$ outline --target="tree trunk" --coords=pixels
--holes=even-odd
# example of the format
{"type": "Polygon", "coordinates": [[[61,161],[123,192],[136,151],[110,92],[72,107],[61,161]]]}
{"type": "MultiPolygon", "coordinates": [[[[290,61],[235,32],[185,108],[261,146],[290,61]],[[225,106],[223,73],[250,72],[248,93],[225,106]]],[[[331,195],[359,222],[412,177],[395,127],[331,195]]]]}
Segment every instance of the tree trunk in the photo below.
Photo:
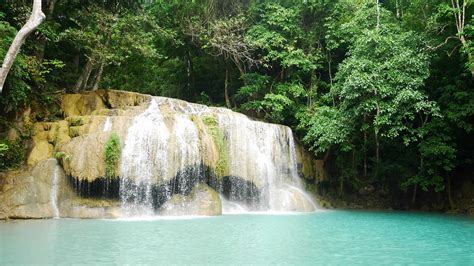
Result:
{"type": "Polygon", "coordinates": [[[326,165],[326,163],[330,155],[330,147],[326,152],[323,158],[323,165],[326,165]]]}
{"type": "Polygon", "coordinates": [[[188,92],[191,97],[189,98],[197,99],[197,94],[195,88],[195,81],[193,63],[191,53],[189,50],[186,52],[187,70],[187,88],[188,92]]]}
{"type": "MultiPolygon", "coordinates": [[[[414,187],[414,189],[412,197],[412,204],[414,204],[416,200],[416,196],[418,183],[416,183],[414,187]]],[[[420,155],[420,167],[419,165],[420,172],[419,174],[421,175],[423,171],[424,161],[424,160],[423,156],[420,155]]]]}
{"type": "Polygon", "coordinates": [[[229,77],[229,73],[228,68],[226,63],[225,76],[225,82],[224,87],[225,91],[225,100],[227,108],[232,108],[230,100],[228,91],[229,77]]]}
{"type": "Polygon", "coordinates": [[[452,197],[452,195],[451,190],[452,192],[451,185],[451,179],[448,173],[447,175],[447,190],[448,198],[450,206],[450,209],[453,210],[454,210],[454,203],[452,197]]]}
{"type": "Polygon", "coordinates": [[[472,65],[470,69],[471,73],[471,76],[474,80],[474,59],[468,48],[469,48],[469,45],[466,40],[464,36],[462,34],[459,38],[463,46],[466,50],[468,54],[467,53],[468,59],[468,63],[472,65]]]}
{"type": "MultiPolygon", "coordinates": [[[[378,175],[378,171],[380,159],[380,149],[379,134],[379,130],[378,126],[374,126],[374,135],[376,147],[376,153],[375,151],[376,157],[376,161],[375,174],[376,178],[378,175]]],[[[375,120],[376,122],[379,117],[380,113],[380,108],[378,103],[376,100],[376,112],[375,120]]],[[[376,89],[375,94],[376,97],[378,94],[376,89]]]]}
{"type": "MultiPolygon", "coordinates": [[[[454,1],[455,0],[451,0],[451,4],[454,11],[455,22],[458,35],[457,35],[459,39],[466,51],[468,58],[468,60],[469,64],[473,64],[473,60],[474,60],[473,56],[470,51],[468,42],[467,41],[465,37],[465,22],[466,14],[467,0],[462,1],[461,5],[458,0],[454,1]]],[[[473,65],[470,69],[471,73],[471,76],[474,80],[474,67],[473,65]]]]}
{"type": "Polygon", "coordinates": [[[402,8],[400,2],[399,4],[399,0],[396,0],[396,17],[399,19],[401,19],[403,16],[402,8]]]}
{"type": "Polygon", "coordinates": [[[92,87],[92,91],[94,91],[98,90],[99,86],[102,76],[104,67],[104,63],[101,63],[98,70],[94,83],[94,85],[92,87]]]}
{"type": "Polygon", "coordinates": [[[380,144],[378,134],[378,129],[375,130],[375,134],[374,138],[375,136],[376,152],[376,163],[378,166],[380,159],[380,144]]]}
{"type": "Polygon", "coordinates": [[[412,198],[412,204],[414,204],[416,200],[417,190],[418,184],[415,184],[413,191],[412,198]]]}
{"type": "Polygon", "coordinates": [[[89,58],[85,66],[84,67],[83,71],[80,76],[76,83],[74,90],[76,93],[81,91],[86,87],[91,73],[93,68],[93,63],[91,58],[89,58]]]}
{"type": "MultiPolygon", "coordinates": [[[[36,58],[40,61],[42,61],[43,60],[46,46],[47,40],[46,36],[44,34],[40,34],[37,46],[37,49],[35,53],[36,58]]],[[[53,13],[56,0],[49,0],[48,5],[46,16],[46,21],[48,21],[50,20],[53,13]]]]}
{"type": "Polygon", "coordinates": [[[380,27],[380,5],[379,0],[376,0],[377,10],[377,20],[376,29],[379,29],[380,27]]]}
{"type": "Polygon", "coordinates": [[[377,177],[378,175],[379,166],[380,160],[380,145],[378,133],[378,129],[376,129],[374,134],[376,149],[375,147],[376,163],[374,171],[374,176],[377,177]]]}
{"type": "MultiPolygon", "coordinates": [[[[380,149],[379,136],[379,129],[378,127],[374,127],[375,138],[376,146],[376,163],[378,168],[378,166],[380,157],[379,153],[380,149]]],[[[380,114],[380,108],[378,102],[376,102],[376,120],[377,120],[380,114]]],[[[375,93],[376,97],[377,95],[377,90],[375,93]]]]}
{"type": "Polygon", "coordinates": [[[32,12],[28,20],[24,26],[20,30],[16,35],[4,59],[2,66],[0,70],[0,93],[2,92],[5,81],[10,70],[13,64],[15,59],[19,52],[22,45],[28,36],[42,23],[45,18],[44,14],[41,10],[42,0],[34,0],[33,5],[32,12]]]}
{"type": "Polygon", "coordinates": [[[339,197],[341,197],[342,199],[344,188],[344,177],[342,174],[339,178],[340,183],[339,186],[340,184],[339,189],[339,197]]]}
{"type": "MultiPolygon", "coordinates": [[[[367,133],[365,129],[364,129],[363,133],[364,141],[363,147],[364,157],[364,170],[363,175],[364,173],[364,178],[368,177],[367,176],[367,171],[368,167],[367,162],[367,133]]],[[[364,125],[366,121],[366,114],[364,114],[364,125]]]]}
{"type": "MultiPolygon", "coordinates": [[[[364,152],[364,164],[363,175],[365,179],[367,176],[368,167],[367,160],[367,155],[365,151],[364,152]]],[[[367,139],[366,132],[364,132],[364,143],[367,139]]]]}

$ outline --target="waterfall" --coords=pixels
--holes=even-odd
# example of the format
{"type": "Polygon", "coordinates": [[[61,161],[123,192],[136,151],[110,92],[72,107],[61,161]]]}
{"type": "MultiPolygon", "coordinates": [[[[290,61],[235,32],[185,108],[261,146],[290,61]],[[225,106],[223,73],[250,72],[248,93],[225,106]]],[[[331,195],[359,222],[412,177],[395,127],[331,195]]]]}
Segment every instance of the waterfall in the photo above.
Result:
{"type": "MultiPolygon", "coordinates": [[[[308,211],[316,209],[311,198],[304,190],[298,175],[295,145],[292,133],[288,127],[251,120],[244,115],[222,108],[211,108],[178,100],[159,97],[153,97],[147,109],[135,118],[128,131],[121,154],[120,173],[120,195],[123,213],[128,216],[147,216],[156,214],[158,208],[175,194],[187,195],[199,181],[208,184],[221,194],[224,212],[265,211],[308,211]],[[207,119],[212,122],[215,118],[216,127],[205,123],[207,119]],[[217,172],[217,166],[222,168],[217,172]]],[[[109,119],[104,126],[105,131],[109,119]]]]}
{"type": "MultiPolygon", "coordinates": [[[[231,161],[230,168],[230,175],[237,176],[246,176],[252,180],[257,186],[262,187],[259,203],[255,206],[256,210],[262,211],[266,210],[273,211],[295,211],[295,206],[303,204],[305,210],[315,209],[315,205],[312,199],[304,190],[297,171],[297,165],[295,144],[291,129],[285,126],[277,125],[254,121],[241,114],[234,113],[229,111],[218,115],[219,119],[219,125],[228,137],[229,155],[231,161]]],[[[232,193],[239,193],[239,191],[232,191],[232,193]]],[[[236,187],[236,190],[239,190],[243,188],[236,187]]]]}
{"type": "Polygon", "coordinates": [[[165,176],[167,171],[167,163],[166,148],[169,137],[169,133],[160,110],[156,101],[152,100],[151,104],[145,112],[135,118],[133,125],[129,128],[125,145],[122,152],[121,167],[120,171],[121,175],[120,188],[120,195],[123,207],[128,215],[154,215],[153,207],[152,186],[154,180],[161,176],[165,176]]]}
{"type": "Polygon", "coordinates": [[[163,98],[156,98],[151,101],[150,105],[145,112],[135,118],[133,125],[129,129],[122,154],[121,167],[120,195],[124,209],[128,214],[141,215],[153,215],[153,210],[157,202],[162,202],[170,198],[173,190],[189,192],[192,188],[188,176],[200,177],[199,167],[193,167],[202,163],[199,151],[199,133],[196,126],[183,111],[183,114],[175,114],[171,117],[163,115],[158,105],[163,102],[163,98]],[[183,178],[175,178],[179,174],[183,175],[183,178]]]}
{"type": "Polygon", "coordinates": [[[107,117],[105,123],[104,122],[103,132],[106,132],[111,130],[112,128],[112,124],[111,117],[107,117]]]}
{"type": "Polygon", "coordinates": [[[53,172],[52,177],[52,184],[50,194],[51,207],[53,211],[53,218],[59,218],[60,216],[59,210],[58,207],[58,191],[59,185],[60,167],[56,166],[53,172]]]}

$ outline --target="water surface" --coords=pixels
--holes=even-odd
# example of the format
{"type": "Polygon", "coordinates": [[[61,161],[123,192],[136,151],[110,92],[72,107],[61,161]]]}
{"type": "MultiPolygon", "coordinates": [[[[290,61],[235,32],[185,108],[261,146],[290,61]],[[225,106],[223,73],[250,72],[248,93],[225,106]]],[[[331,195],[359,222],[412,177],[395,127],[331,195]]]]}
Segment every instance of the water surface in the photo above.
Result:
{"type": "Polygon", "coordinates": [[[0,265],[29,263],[70,264],[86,263],[91,264],[138,264],[295,264],[299,265],[330,264],[352,265],[357,264],[427,264],[474,265],[474,220],[463,217],[443,215],[397,212],[324,211],[310,214],[292,215],[227,215],[219,217],[174,219],[126,220],[74,220],[70,219],[0,222],[0,265]]]}

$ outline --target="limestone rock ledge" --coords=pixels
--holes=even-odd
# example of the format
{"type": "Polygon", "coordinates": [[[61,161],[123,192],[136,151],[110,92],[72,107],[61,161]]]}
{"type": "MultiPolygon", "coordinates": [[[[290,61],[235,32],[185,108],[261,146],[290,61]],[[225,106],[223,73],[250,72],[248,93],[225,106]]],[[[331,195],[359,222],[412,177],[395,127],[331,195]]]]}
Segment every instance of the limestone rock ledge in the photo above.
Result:
{"type": "Polygon", "coordinates": [[[51,158],[40,162],[30,170],[17,171],[0,174],[0,219],[32,219],[55,218],[116,218],[120,216],[119,202],[115,201],[95,199],[84,199],[76,195],[65,176],[64,172],[58,163],[56,159],[51,158]],[[55,174],[57,179],[54,179],[55,174]]]}
{"type": "Polygon", "coordinates": [[[0,181],[0,219],[11,218],[18,218],[22,219],[37,218],[50,218],[54,216],[51,203],[52,174],[56,165],[56,159],[44,161],[40,163],[29,172],[11,172],[8,174],[2,174],[0,181]]]}
{"type": "Polygon", "coordinates": [[[219,194],[213,189],[205,184],[200,183],[196,185],[188,196],[181,195],[175,194],[161,207],[160,211],[160,215],[171,216],[180,216],[184,215],[199,216],[213,216],[222,214],[222,206],[219,194]]]}
{"type": "MultiPolygon", "coordinates": [[[[57,206],[59,217],[82,218],[115,218],[121,216],[120,202],[116,200],[105,200],[94,198],[85,199],[77,195],[70,179],[82,182],[91,183],[105,177],[104,150],[105,144],[112,134],[116,134],[124,145],[128,131],[135,118],[146,110],[152,100],[152,96],[130,92],[107,90],[77,94],[66,94],[62,96],[61,110],[64,116],[63,120],[51,122],[38,122],[33,125],[31,149],[27,159],[27,164],[23,170],[0,173],[0,219],[11,218],[48,218],[57,217],[57,210],[53,209],[52,194],[54,173],[57,172],[59,183],[57,187],[57,206]]],[[[191,115],[187,118],[196,125],[200,142],[197,148],[202,156],[202,164],[213,169],[219,177],[230,175],[229,170],[229,158],[224,155],[228,152],[223,145],[227,137],[218,126],[215,114],[224,114],[244,116],[223,108],[210,108],[174,99],[165,99],[160,108],[166,125],[170,131],[179,124],[181,117],[175,114],[187,108],[198,108],[194,111],[205,115],[191,115]]],[[[174,195],[160,210],[161,215],[221,215],[222,209],[219,194],[207,185],[198,184],[188,196],[174,195]]],[[[317,160],[297,144],[296,151],[299,172],[309,183],[327,179],[321,160],[317,160]]],[[[161,180],[156,180],[157,185],[161,181],[168,181],[177,174],[182,156],[170,157],[168,176],[160,176],[161,180]]],[[[242,170],[240,177],[260,189],[264,185],[258,183],[258,179],[252,177],[250,169],[243,167],[235,169],[242,170]]],[[[300,210],[307,210],[306,199],[297,196],[290,196],[301,206],[300,210]]],[[[177,140],[175,134],[171,134],[169,141],[171,147],[177,140]]],[[[283,133],[285,128],[280,126],[283,133]]]]}
{"type": "Polygon", "coordinates": [[[329,176],[324,166],[324,162],[320,159],[316,159],[313,154],[306,150],[302,145],[297,143],[296,148],[296,153],[298,168],[299,175],[304,178],[307,182],[316,183],[321,181],[325,181],[329,179],[329,176]]]}

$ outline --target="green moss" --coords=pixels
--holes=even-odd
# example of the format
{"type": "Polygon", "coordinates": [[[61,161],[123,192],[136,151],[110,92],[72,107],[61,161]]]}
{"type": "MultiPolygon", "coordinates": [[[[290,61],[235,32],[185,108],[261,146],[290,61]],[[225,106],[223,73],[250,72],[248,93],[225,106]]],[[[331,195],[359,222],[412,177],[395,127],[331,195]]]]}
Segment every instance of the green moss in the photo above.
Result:
{"type": "Polygon", "coordinates": [[[81,116],[72,116],[67,118],[67,121],[70,126],[81,126],[85,124],[85,122],[81,116]]]}
{"type": "Polygon", "coordinates": [[[58,161],[60,164],[63,164],[67,162],[70,162],[70,156],[65,153],[61,151],[54,153],[54,156],[58,161]]]}
{"type": "Polygon", "coordinates": [[[69,136],[72,138],[77,137],[81,135],[81,127],[79,126],[71,126],[69,129],[69,136]]]}
{"type": "Polygon", "coordinates": [[[219,159],[218,160],[215,167],[215,172],[218,178],[222,177],[228,174],[229,168],[228,148],[225,142],[224,136],[223,132],[219,128],[217,119],[213,116],[203,116],[202,120],[206,127],[207,131],[212,137],[217,147],[219,159]]]}
{"type": "Polygon", "coordinates": [[[116,170],[118,162],[120,157],[121,149],[120,140],[116,133],[112,133],[105,145],[105,174],[107,178],[112,178],[117,176],[116,170]]]}

